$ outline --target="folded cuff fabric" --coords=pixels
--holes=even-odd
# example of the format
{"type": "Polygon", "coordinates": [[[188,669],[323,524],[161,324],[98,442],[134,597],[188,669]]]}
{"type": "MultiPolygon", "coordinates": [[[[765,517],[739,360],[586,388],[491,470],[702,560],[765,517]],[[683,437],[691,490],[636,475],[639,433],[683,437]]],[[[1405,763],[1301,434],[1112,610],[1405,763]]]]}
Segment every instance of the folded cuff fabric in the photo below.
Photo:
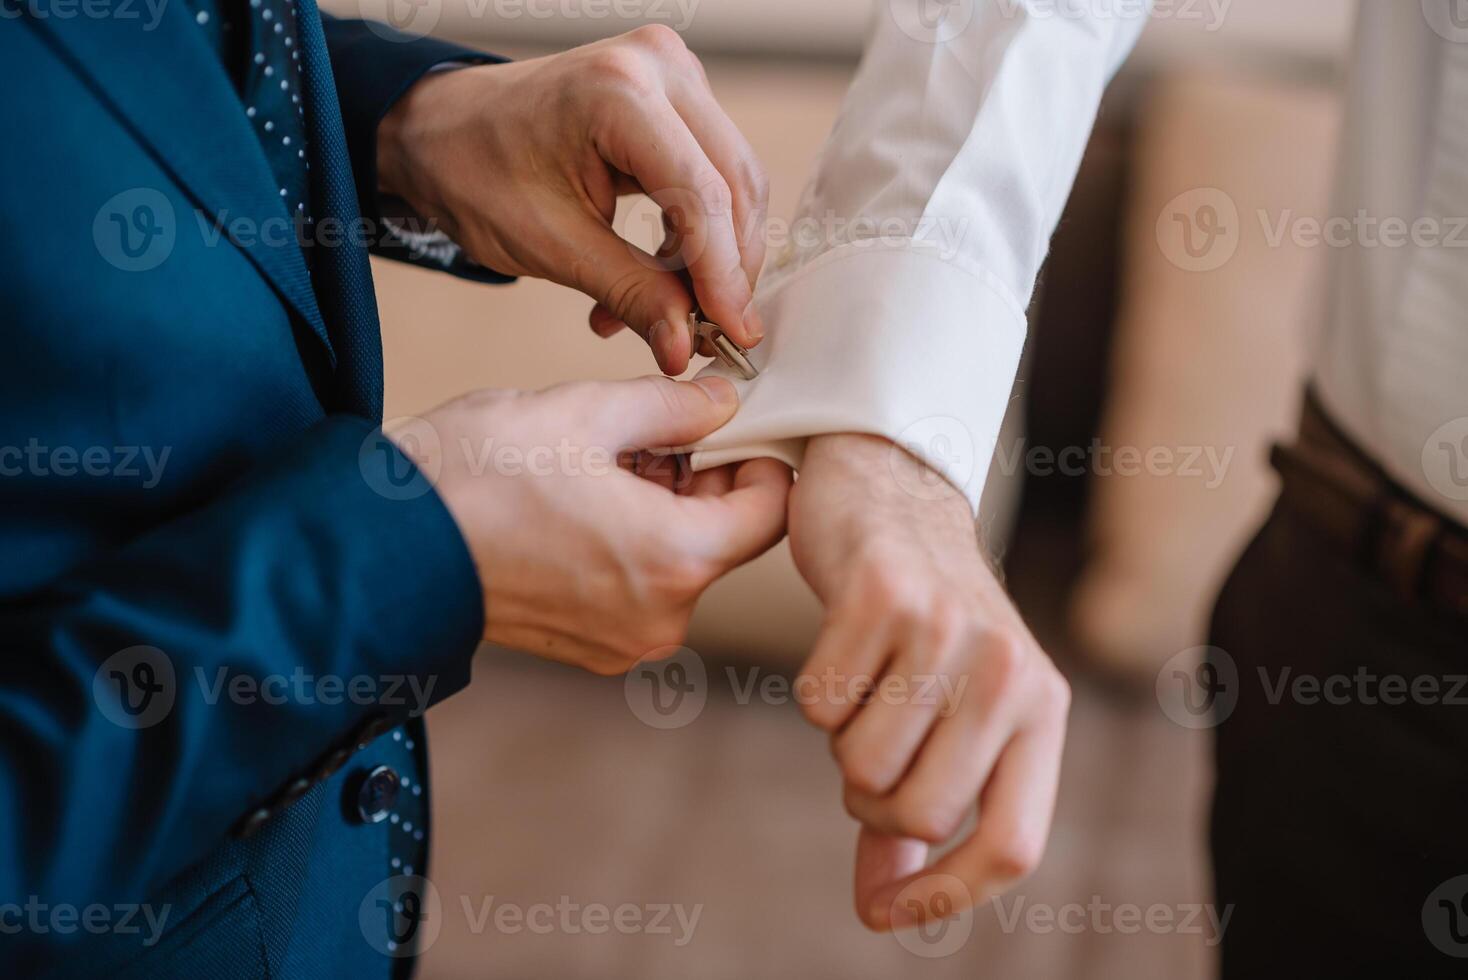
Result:
{"type": "Polygon", "coordinates": [[[1023,307],[995,277],[928,242],[872,240],[852,242],[822,255],[756,297],[765,322],[776,325],[764,343],[750,353],[760,376],[747,382],[717,361],[699,374],[725,376],[740,390],[741,410],[731,422],[695,447],[691,464],[696,471],[756,457],[773,457],[798,468],[809,436],[848,432],[884,436],[923,461],[966,496],[975,514],[1022,351],[1027,326],[1023,307]]]}

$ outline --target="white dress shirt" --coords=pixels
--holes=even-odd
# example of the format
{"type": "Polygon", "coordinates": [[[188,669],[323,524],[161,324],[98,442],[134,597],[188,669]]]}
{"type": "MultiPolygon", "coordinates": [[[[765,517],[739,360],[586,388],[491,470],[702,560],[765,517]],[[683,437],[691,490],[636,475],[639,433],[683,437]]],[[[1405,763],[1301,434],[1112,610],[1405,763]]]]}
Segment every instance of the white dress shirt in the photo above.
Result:
{"type": "Polygon", "coordinates": [[[1348,245],[1333,250],[1329,309],[1317,363],[1316,384],[1328,413],[1399,482],[1434,506],[1468,525],[1468,19],[1459,0],[1426,0],[1410,3],[1363,0],[1360,7],[1333,216],[1353,222],[1348,245]]]}
{"type": "Polygon", "coordinates": [[[737,418],[697,447],[695,469],[768,454],[798,466],[806,437],[838,431],[884,435],[929,463],[977,506],[1026,337],[1025,308],[1084,152],[1102,91],[1145,24],[1146,6],[1135,1],[1079,4],[1053,0],[878,0],[867,51],[783,246],[774,251],[757,291],[769,337],[751,354],[761,376],[745,383],[717,364],[711,368],[739,385],[742,402],[737,418]]]}
{"type": "MultiPolygon", "coordinates": [[[[880,0],[868,50],[800,208],[795,246],[777,251],[761,282],[758,296],[771,336],[752,354],[762,376],[739,384],[744,404],[735,420],[700,446],[695,468],[766,454],[798,465],[806,436],[853,430],[886,436],[920,456],[977,504],[1026,333],[1024,309],[1080,160],[1103,88],[1143,27],[1145,11],[1136,3],[1045,0],[880,0]]],[[[1317,361],[1316,385],[1329,412],[1390,474],[1429,503],[1468,524],[1468,19],[1459,0],[1362,0],[1334,214],[1367,217],[1346,247],[1334,247],[1331,301],[1317,361]],[[1389,237],[1387,219],[1418,228],[1404,245],[1389,237]]]]}

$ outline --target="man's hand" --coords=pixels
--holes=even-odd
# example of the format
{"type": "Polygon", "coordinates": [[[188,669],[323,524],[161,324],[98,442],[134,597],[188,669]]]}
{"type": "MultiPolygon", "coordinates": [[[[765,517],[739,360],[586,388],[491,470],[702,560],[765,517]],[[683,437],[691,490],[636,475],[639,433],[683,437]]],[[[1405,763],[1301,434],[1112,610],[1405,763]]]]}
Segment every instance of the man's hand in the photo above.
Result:
{"type": "Polygon", "coordinates": [[[802,698],[809,720],[832,734],[832,748],[845,777],[844,805],[863,824],[857,848],[856,895],[858,915],[873,930],[900,927],[986,901],[1028,875],[1042,855],[1054,807],[1069,699],[1068,686],[1030,634],[981,556],[968,503],[956,490],[945,500],[920,499],[902,489],[918,485],[922,464],[884,439],[857,434],[812,438],[790,504],[790,541],[797,566],[827,608],[822,631],[801,678],[804,691],[821,691],[821,698],[802,698]],[[928,848],[952,839],[977,800],[980,818],[971,836],[925,871],[928,848]],[[866,699],[850,698],[854,680],[876,678],[877,690],[866,699]]]}
{"type": "Polygon", "coordinates": [[[703,311],[741,345],[753,346],[764,334],[751,292],[763,260],[768,181],[750,146],[717,103],[698,60],[670,28],[652,26],[546,58],[430,74],[400,99],[378,129],[379,189],[403,199],[457,241],[476,262],[502,273],[549,279],[579,289],[597,301],[590,324],[602,336],[628,325],[648,340],[663,371],[676,375],[687,367],[692,341],[685,323],[694,303],[680,275],[686,270],[703,311]],[[662,209],[668,237],[658,257],[637,250],[612,231],[617,195],[645,191],[662,209]]]}
{"type": "Polygon", "coordinates": [[[686,445],[719,428],[734,414],[738,399],[732,385],[718,378],[684,383],[655,377],[620,382],[567,384],[538,393],[484,391],[464,396],[401,428],[386,431],[433,482],[467,541],[480,577],[485,607],[486,639],[602,674],[622,673],[652,650],[681,643],[696,600],[716,578],[767,550],[783,536],[790,477],[789,468],[767,459],[700,473],[688,483],[637,476],[630,469],[646,459],[641,450],[686,445]]]}

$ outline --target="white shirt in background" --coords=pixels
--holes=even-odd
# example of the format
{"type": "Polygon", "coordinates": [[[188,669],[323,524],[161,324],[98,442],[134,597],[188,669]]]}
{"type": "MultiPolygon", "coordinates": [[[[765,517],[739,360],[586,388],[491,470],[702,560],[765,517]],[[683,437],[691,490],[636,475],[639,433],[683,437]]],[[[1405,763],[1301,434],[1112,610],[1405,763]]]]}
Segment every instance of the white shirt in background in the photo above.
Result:
{"type": "Polygon", "coordinates": [[[1316,387],[1330,416],[1398,481],[1430,504],[1468,525],[1468,6],[1454,0],[1364,1],[1360,4],[1333,216],[1351,220],[1350,246],[1333,250],[1327,323],[1317,362],[1316,387]]]}

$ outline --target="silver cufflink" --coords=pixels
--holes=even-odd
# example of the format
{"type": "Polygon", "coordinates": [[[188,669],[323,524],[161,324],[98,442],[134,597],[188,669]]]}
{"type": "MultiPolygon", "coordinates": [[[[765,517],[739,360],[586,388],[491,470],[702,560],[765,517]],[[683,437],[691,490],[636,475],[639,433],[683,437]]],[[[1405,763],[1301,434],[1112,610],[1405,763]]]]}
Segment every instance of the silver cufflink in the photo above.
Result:
{"type": "Polygon", "coordinates": [[[715,352],[718,359],[733,370],[744,380],[753,380],[759,373],[750,360],[747,351],[728,337],[718,325],[703,319],[699,310],[696,306],[689,316],[689,327],[695,352],[701,340],[707,340],[715,352]]]}

